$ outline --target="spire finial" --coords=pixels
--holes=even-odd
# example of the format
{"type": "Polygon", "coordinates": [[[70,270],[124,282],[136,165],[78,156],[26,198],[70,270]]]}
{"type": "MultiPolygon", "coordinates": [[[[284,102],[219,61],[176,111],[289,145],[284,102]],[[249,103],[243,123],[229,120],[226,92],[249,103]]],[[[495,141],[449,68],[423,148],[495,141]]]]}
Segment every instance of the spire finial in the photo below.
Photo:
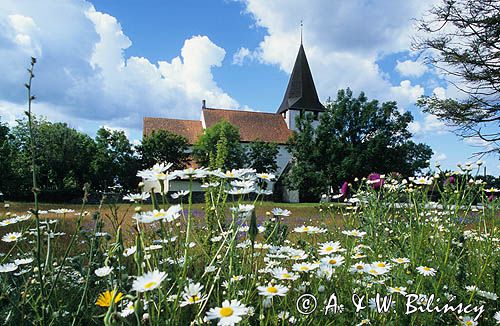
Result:
{"type": "Polygon", "coordinates": [[[300,23],[300,43],[302,46],[303,42],[303,20],[301,20],[300,23]]]}

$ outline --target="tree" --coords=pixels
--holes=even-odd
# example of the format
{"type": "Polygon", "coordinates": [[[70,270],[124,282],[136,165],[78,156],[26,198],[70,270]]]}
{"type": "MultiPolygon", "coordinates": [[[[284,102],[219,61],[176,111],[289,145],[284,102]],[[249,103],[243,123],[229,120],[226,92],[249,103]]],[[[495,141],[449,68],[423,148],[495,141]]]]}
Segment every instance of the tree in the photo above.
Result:
{"type": "Polygon", "coordinates": [[[416,38],[413,43],[414,48],[422,52],[425,57],[427,63],[432,65],[447,76],[448,81],[452,84],[464,95],[466,99],[439,98],[435,96],[421,98],[418,103],[426,112],[433,114],[454,128],[457,135],[461,137],[478,137],[491,145],[491,149],[480,153],[500,153],[500,44],[500,3],[496,0],[479,0],[475,1],[465,0],[443,0],[441,4],[432,8],[426,17],[420,20],[418,27],[423,36],[416,38]]]}
{"type": "Polygon", "coordinates": [[[413,118],[409,112],[403,114],[399,113],[396,102],[386,102],[381,104],[376,100],[369,101],[363,92],[358,97],[354,99],[351,89],[339,91],[335,101],[327,103],[326,110],[320,117],[320,122],[316,130],[312,126],[313,117],[309,115],[297,121],[299,130],[292,138],[289,148],[295,162],[292,168],[288,181],[291,187],[300,190],[302,196],[306,196],[308,200],[316,199],[331,188],[337,188],[343,181],[352,181],[355,177],[362,178],[373,172],[384,173],[397,172],[405,176],[412,176],[418,171],[428,166],[428,161],[433,153],[428,145],[416,144],[410,140],[412,134],[406,129],[413,118]]]}
{"type": "Polygon", "coordinates": [[[267,172],[271,173],[276,171],[278,167],[276,160],[278,153],[278,148],[277,144],[273,143],[269,143],[258,140],[251,143],[250,144],[247,152],[248,164],[249,167],[255,169],[259,173],[267,172]]]}
{"type": "Polygon", "coordinates": [[[159,162],[168,162],[172,163],[174,169],[184,169],[189,162],[188,141],[184,136],[177,135],[165,130],[156,130],[144,138],[141,145],[137,147],[141,157],[141,163],[142,167],[146,168],[150,167],[159,162]]]}
{"type": "Polygon", "coordinates": [[[10,130],[7,125],[3,124],[0,120],[0,169],[2,177],[0,179],[0,192],[8,195],[12,192],[18,187],[13,169],[15,156],[15,150],[13,144],[13,137],[10,133],[10,130]]]}
{"type": "Polygon", "coordinates": [[[206,129],[203,135],[202,135],[194,146],[193,153],[195,159],[200,166],[210,166],[211,160],[214,160],[217,156],[217,145],[223,136],[228,144],[223,147],[227,148],[227,158],[221,168],[225,169],[242,168],[244,161],[244,152],[240,142],[240,136],[238,128],[232,125],[228,121],[222,120],[211,127],[206,129]]]}
{"type": "Polygon", "coordinates": [[[136,172],[139,167],[138,160],[133,147],[126,136],[124,131],[120,130],[110,130],[103,127],[97,131],[95,139],[96,151],[93,157],[92,164],[93,186],[97,189],[103,190],[107,187],[115,184],[119,184],[128,190],[135,188],[138,182],[136,172]]]}
{"type": "MultiPolygon", "coordinates": [[[[91,179],[91,163],[95,149],[94,141],[87,135],[79,132],[71,128],[65,123],[52,123],[42,119],[34,119],[34,132],[37,173],[40,189],[47,189],[59,190],[68,189],[81,189],[84,183],[91,179]]],[[[26,121],[21,120],[16,127],[13,128],[14,142],[18,151],[18,173],[21,175],[29,175],[29,142],[26,121]]]]}

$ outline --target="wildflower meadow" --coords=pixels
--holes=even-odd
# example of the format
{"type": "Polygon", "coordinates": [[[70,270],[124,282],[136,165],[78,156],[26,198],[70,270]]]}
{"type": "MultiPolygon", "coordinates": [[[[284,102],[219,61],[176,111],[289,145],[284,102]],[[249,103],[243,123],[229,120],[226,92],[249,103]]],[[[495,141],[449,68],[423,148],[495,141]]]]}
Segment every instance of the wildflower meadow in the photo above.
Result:
{"type": "Polygon", "coordinates": [[[343,186],[339,194],[324,197],[314,208],[319,214],[314,218],[304,217],[299,224],[293,211],[276,206],[263,216],[257,216],[256,209],[268,191],[265,186],[275,175],[244,169],[228,171],[197,169],[171,170],[170,164],[156,164],[150,169],[137,172],[142,179],[138,192],[123,197],[129,204],[118,207],[104,196],[99,206],[88,206],[84,197],[80,210],[66,209],[41,210],[33,208],[24,214],[10,212],[10,206],[6,204],[0,215],[2,250],[0,258],[0,319],[2,324],[81,325],[101,324],[112,325],[291,325],[492,325],[500,321],[498,298],[500,290],[500,237],[498,225],[499,189],[489,188],[477,175],[479,167],[468,165],[453,173],[441,173],[438,168],[427,176],[404,179],[397,176],[371,176],[343,186]],[[201,183],[206,192],[203,215],[194,213],[192,184],[201,183]],[[165,192],[165,180],[186,180],[190,188],[173,194],[165,192]],[[155,185],[150,192],[143,192],[146,183],[155,185]]]}

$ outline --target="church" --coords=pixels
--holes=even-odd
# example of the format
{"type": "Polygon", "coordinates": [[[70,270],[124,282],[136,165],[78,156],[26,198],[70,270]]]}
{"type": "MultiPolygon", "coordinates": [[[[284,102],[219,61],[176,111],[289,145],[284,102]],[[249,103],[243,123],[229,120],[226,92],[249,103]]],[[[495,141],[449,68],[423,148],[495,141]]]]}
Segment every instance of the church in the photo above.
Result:
{"type": "MultiPolygon", "coordinates": [[[[240,133],[240,140],[243,146],[257,140],[276,143],[279,150],[277,161],[276,181],[271,185],[277,199],[287,202],[299,202],[299,195],[297,191],[292,191],[283,186],[283,179],[289,168],[292,159],[286,148],[286,144],[289,138],[296,129],[295,121],[297,116],[302,116],[307,113],[313,113],[316,125],[321,113],[325,110],[319,99],[303,45],[301,43],[282,102],[275,113],[256,112],[207,107],[206,102],[202,100],[201,115],[199,120],[183,120],[177,119],[144,117],[143,135],[147,136],[156,130],[165,130],[185,137],[192,146],[204,132],[207,129],[224,119],[238,128],[240,133]]],[[[184,185],[171,183],[168,191],[176,191],[182,189],[184,185]]],[[[195,191],[202,191],[202,188],[196,187],[195,191]]]]}

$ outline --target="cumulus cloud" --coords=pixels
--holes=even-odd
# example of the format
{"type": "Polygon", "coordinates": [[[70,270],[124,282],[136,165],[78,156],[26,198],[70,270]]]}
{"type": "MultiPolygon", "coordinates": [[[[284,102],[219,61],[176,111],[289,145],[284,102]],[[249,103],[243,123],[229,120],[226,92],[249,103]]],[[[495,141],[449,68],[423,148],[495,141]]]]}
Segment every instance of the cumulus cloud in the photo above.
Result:
{"type": "Polygon", "coordinates": [[[401,76],[408,77],[419,77],[423,75],[428,69],[426,65],[423,63],[419,61],[414,61],[410,60],[402,61],[397,60],[397,63],[395,69],[399,72],[401,76]]]}
{"type": "Polygon", "coordinates": [[[180,118],[198,118],[202,99],[206,99],[209,106],[235,108],[239,106],[238,102],[218,86],[212,74],[212,69],[220,67],[226,54],[225,50],[215,44],[206,36],[194,36],[186,40],[178,56],[161,60],[155,63],[144,57],[124,57],[124,51],[132,45],[133,40],[126,36],[116,18],[108,14],[99,12],[87,1],[80,0],[56,1],[44,0],[33,2],[14,1],[0,2],[0,72],[0,114],[3,120],[11,120],[21,115],[24,109],[25,90],[22,86],[26,79],[26,69],[31,55],[38,58],[35,74],[34,91],[40,101],[36,107],[38,112],[52,119],[78,121],[78,125],[92,125],[96,124],[141,130],[143,116],[166,116],[180,118]],[[62,13],[54,18],[56,12],[62,13]]]}
{"type": "Polygon", "coordinates": [[[402,80],[399,86],[392,86],[390,89],[392,96],[398,103],[400,107],[405,107],[416,102],[418,98],[424,94],[424,90],[422,86],[418,85],[413,86],[409,80],[402,80]]]}
{"type": "Polygon", "coordinates": [[[444,122],[440,121],[435,115],[430,114],[426,114],[422,122],[416,121],[410,123],[408,128],[410,132],[417,136],[421,136],[421,135],[434,133],[441,134],[445,133],[447,130],[444,122]]]}
{"type": "Polygon", "coordinates": [[[439,162],[443,161],[447,159],[447,155],[443,153],[439,152],[434,152],[432,158],[434,161],[439,162]]]}
{"type": "Polygon", "coordinates": [[[387,0],[375,1],[334,1],[322,0],[308,1],[306,6],[301,0],[279,0],[275,1],[257,0],[245,0],[246,10],[254,18],[256,25],[266,29],[267,33],[257,49],[248,51],[258,55],[260,61],[270,64],[274,64],[287,73],[291,71],[299,43],[299,22],[304,19],[304,45],[320,96],[323,100],[329,96],[334,96],[339,88],[351,87],[355,92],[365,91],[368,96],[382,100],[393,100],[392,95],[399,95],[398,102],[408,105],[413,101],[415,92],[420,92],[421,87],[411,91],[404,89],[405,85],[392,85],[376,62],[385,55],[409,50],[410,36],[413,31],[413,23],[412,18],[417,17],[427,9],[431,0],[426,1],[414,0],[396,2],[387,0]]]}

